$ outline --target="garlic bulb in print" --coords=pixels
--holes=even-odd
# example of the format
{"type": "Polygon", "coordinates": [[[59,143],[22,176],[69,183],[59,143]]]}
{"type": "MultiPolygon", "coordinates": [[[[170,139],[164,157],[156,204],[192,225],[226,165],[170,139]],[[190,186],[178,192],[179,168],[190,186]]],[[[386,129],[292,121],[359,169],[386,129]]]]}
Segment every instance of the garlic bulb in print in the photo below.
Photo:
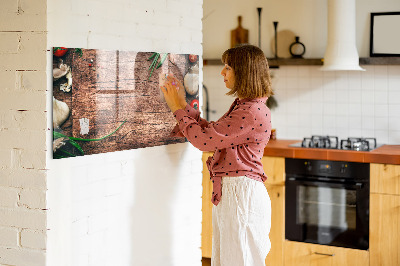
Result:
{"type": "Polygon", "coordinates": [[[53,127],[54,129],[60,127],[67,119],[69,115],[70,111],[70,110],[67,104],[63,102],[58,100],[53,97],[53,127]]]}
{"type": "Polygon", "coordinates": [[[188,73],[185,75],[184,80],[184,86],[186,90],[187,93],[191,95],[195,95],[198,93],[199,87],[199,70],[198,65],[194,65],[193,67],[189,69],[188,73]]]}

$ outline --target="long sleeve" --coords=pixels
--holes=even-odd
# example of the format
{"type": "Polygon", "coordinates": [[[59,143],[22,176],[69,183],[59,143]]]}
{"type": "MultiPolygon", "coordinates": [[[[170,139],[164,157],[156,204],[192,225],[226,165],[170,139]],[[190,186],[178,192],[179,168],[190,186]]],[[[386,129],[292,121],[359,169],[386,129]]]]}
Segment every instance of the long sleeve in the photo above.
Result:
{"type": "MultiPolygon", "coordinates": [[[[188,104],[187,104],[184,110],[185,114],[192,118],[199,123],[200,126],[204,127],[208,126],[209,122],[206,120],[200,117],[200,111],[195,109],[188,104]]],[[[177,124],[172,131],[171,136],[176,137],[185,137],[180,130],[179,125],[180,124],[177,124]]]]}
{"type": "Polygon", "coordinates": [[[209,151],[217,149],[222,149],[232,147],[249,142],[254,141],[254,139],[249,135],[250,131],[253,131],[256,123],[254,116],[248,108],[237,108],[232,110],[229,114],[221,118],[218,122],[208,123],[208,125],[201,124],[192,117],[187,114],[186,110],[179,109],[174,114],[179,123],[179,127],[180,131],[192,144],[194,146],[202,151],[209,151]]]}

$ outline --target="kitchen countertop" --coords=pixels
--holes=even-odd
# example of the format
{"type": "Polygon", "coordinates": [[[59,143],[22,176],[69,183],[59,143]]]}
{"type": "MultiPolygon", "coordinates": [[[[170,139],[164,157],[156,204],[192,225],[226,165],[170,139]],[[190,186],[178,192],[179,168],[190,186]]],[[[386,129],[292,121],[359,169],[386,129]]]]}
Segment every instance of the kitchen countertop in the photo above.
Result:
{"type": "Polygon", "coordinates": [[[326,149],[312,148],[290,147],[289,145],[302,141],[300,140],[270,140],[264,151],[264,156],[270,156],[292,158],[306,159],[327,160],[356,162],[373,163],[400,164],[400,145],[383,145],[371,151],[358,151],[346,150],[326,149]]]}

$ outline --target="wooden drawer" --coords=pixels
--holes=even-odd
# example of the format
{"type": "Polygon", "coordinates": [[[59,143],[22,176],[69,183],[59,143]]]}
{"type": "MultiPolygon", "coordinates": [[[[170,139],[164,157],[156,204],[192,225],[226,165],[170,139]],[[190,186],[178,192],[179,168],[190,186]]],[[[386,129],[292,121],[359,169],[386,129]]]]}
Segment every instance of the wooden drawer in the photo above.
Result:
{"type": "Polygon", "coordinates": [[[369,253],[368,251],[345,248],[320,245],[299,242],[289,241],[285,240],[285,246],[284,257],[285,261],[284,265],[287,266],[335,266],[365,266],[369,265],[369,253]]]}
{"type": "Polygon", "coordinates": [[[285,158],[281,157],[277,157],[263,156],[261,163],[262,161],[264,171],[268,178],[267,179],[265,183],[265,184],[276,185],[284,185],[285,183],[285,158]]]}

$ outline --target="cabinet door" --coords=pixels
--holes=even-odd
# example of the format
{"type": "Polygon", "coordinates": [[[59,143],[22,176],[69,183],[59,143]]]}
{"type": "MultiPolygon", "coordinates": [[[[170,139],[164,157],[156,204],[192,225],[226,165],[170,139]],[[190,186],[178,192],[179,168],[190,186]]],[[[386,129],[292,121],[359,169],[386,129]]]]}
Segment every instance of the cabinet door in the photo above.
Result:
{"type": "Polygon", "coordinates": [[[284,236],[285,232],[284,221],[285,214],[284,210],[285,202],[285,191],[284,186],[277,186],[265,184],[271,201],[271,209],[272,207],[271,216],[271,230],[269,236],[271,243],[271,249],[268,254],[266,258],[266,266],[270,266],[283,265],[284,236]]]}
{"type": "Polygon", "coordinates": [[[299,242],[289,241],[285,240],[285,266],[365,266],[369,265],[369,255],[368,251],[345,248],[312,244],[299,242]]]}
{"type": "Polygon", "coordinates": [[[209,156],[212,156],[212,153],[205,152],[202,157],[203,165],[203,179],[202,184],[203,188],[202,197],[202,241],[201,239],[202,245],[202,257],[211,258],[212,250],[212,204],[211,200],[212,192],[212,184],[210,181],[210,175],[207,167],[206,162],[209,156]]]}
{"type": "Polygon", "coordinates": [[[371,194],[370,199],[370,254],[371,266],[385,265],[389,266],[400,265],[400,196],[393,195],[371,194]]]}
{"type": "Polygon", "coordinates": [[[400,165],[380,164],[374,164],[370,163],[370,189],[371,193],[380,193],[396,195],[400,195],[400,165]]]}
{"type": "Polygon", "coordinates": [[[280,185],[284,185],[285,183],[285,158],[281,157],[277,157],[263,156],[261,163],[262,161],[264,171],[268,178],[267,179],[265,183],[267,184],[280,185]]]}

